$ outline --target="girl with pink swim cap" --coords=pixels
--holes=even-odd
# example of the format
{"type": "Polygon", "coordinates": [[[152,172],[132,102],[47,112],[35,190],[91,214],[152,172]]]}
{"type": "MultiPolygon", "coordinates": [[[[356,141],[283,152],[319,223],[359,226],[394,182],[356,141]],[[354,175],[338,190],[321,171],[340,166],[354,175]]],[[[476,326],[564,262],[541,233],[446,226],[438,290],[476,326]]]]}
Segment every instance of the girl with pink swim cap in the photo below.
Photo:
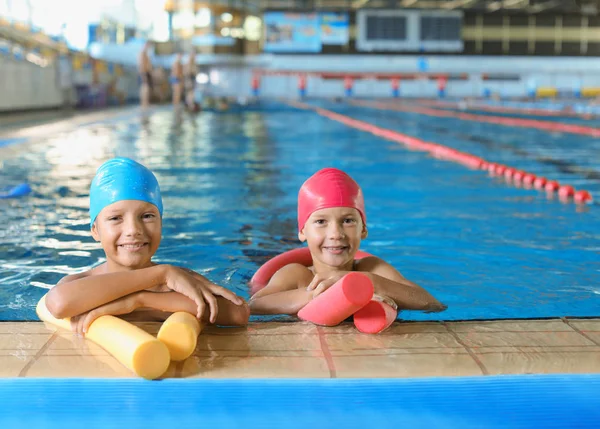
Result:
{"type": "Polygon", "coordinates": [[[296,315],[310,302],[351,272],[360,272],[369,278],[373,285],[374,299],[386,303],[395,310],[401,309],[420,310],[431,312],[443,311],[447,308],[420,286],[406,279],[394,267],[377,257],[371,255],[355,261],[355,256],[363,239],[367,237],[365,206],[362,190],[352,178],[342,171],[334,168],[324,168],[312,176],[301,186],[298,197],[298,236],[301,242],[307,242],[313,264],[309,267],[296,262],[284,266],[273,275],[266,286],[254,294],[250,301],[251,312],[255,314],[287,314],[296,315]]]}

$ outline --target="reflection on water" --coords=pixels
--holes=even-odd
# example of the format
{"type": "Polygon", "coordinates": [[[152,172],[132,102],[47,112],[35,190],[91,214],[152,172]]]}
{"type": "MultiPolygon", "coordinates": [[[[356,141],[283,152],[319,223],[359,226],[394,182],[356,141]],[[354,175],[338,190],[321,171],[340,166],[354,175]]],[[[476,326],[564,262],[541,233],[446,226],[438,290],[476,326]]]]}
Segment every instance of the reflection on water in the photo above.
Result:
{"type": "MultiPolygon", "coordinates": [[[[296,198],[299,185],[316,170],[330,165],[347,170],[362,186],[366,196],[369,236],[362,248],[388,260],[407,277],[426,287],[450,307],[445,313],[425,315],[406,311],[401,316],[410,319],[449,319],[578,316],[598,315],[600,292],[598,212],[594,207],[583,209],[548,200],[536,192],[508,187],[473,171],[414,152],[398,150],[398,146],[311,113],[282,108],[261,112],[192,115],[164,110],[145,116],[84,126],[0,152],[4,164],[0,174],[0,186],[28,182],[35,192],[24,199],[0,200],[0,320],[33,319],[36,300],[63,276],[85,270],[103,261],[102,248],[89,236],[88,187],[97,167],[111,156],[126,156],[141,161],[155,172],[161,185],[165,206],[162,244],[155,258],[157,262],[185,265],[247,297],[247,282],[258,266],[273,255],[297,246],[296,198]]],[[[426,124],[413,119],[404,132],[442,143],[470,146],[473,142],[454,137],[452,142],[442,141],[440,134],[432,135],[426,124]]],[[[392,119],[353,107],[349,114],[392,128],[392,119]]],[[[504,136],[488,132],[488,139],[502,141],[504,136]]],[[[429,119],[429,126],[440,126],[437,119],[429,119]]],[[[555,145],[567,145],[569,141],[554,140],[555,145]]],[[[519,154],[501,152],[507,158],[519,154]]]]}

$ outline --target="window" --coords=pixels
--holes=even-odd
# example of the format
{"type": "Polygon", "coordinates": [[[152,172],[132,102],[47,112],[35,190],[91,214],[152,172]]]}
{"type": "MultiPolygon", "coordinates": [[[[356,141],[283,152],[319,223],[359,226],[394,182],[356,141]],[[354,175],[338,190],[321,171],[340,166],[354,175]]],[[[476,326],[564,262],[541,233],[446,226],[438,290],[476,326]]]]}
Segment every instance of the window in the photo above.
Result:
{"type": "Polygon", "coordinates": [[[423,41],[452,41],[461,39],[461,27],[462,19],[457,17],[445,17],[425,16],[421,16],[420,31],[420,39],[423,41]]]}
{"type": "Polygon", "coordinates": [[[366,35],[367,40],[405,40],[407,37],[407,21],[406,17],[402,16],[382,17],[384,16],[367,16],[366,23],[366,35]]]}

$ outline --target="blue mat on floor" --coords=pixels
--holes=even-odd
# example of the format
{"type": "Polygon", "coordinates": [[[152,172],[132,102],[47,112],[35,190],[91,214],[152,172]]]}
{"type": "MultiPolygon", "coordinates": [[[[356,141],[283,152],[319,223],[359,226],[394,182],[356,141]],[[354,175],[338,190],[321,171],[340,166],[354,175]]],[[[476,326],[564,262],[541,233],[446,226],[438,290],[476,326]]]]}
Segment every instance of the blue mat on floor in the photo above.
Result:
{"type": "Polygon", "coordinates": [[[153,382],[135,379],[0,379],[0,428],[118,428],[253,428],[345,429],[424,428],[598,428],[600,424],[600,375],[551,375],[400,379],[206,379],[171,379],[153,382]]]}

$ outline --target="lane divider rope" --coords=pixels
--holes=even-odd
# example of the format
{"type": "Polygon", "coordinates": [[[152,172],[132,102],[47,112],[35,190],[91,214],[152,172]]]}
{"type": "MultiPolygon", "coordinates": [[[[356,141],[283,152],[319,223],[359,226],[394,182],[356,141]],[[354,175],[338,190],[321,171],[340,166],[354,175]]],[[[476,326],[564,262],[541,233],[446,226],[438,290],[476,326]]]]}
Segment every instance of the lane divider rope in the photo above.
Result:
{"type": "Polygon", "coordinates": [[[475,110],[505,113],[512,113],[524,115],[530,115],[550,117],[568,117],[586,119],[590,119],[594,116],[590,113],[579,113],[568,110],[553,110],[541,108],[525,107],[517,107],[485,104],[478,102],[463,102],[445,101],[425,99],[417,99],[417,103],[424,106],[437,107],[443,109],[458,109],[475,110]]]}
{"type": "Polygon", "coordinates": [[[381,110],[387,110],[398,111],[421,114],[429,116],[453,118],[476,122],[515,127],[531,128],[546,131],[568,133],[596,137],[600,137],[600,129],[592,127],[541,120],[515,118],[486,115],[480,115],[468,113],[462,113],[444,110],[434,109],[425,107],[407,106],[377,102],[369,102],[350,100],[350,104],[364,107],[368,107],[381,110]]]}
{"type": "Polygon", "coordinates": [[[549,195],[556,193],[562,202],[574,202],[578,204],[587,204],[593,202],[592,195],[586,190],[576,190],[573,186],[562,184],[554,180],[549,180],[544,177],[539,177],[534,174],[501,164],[488,161],[480,157],[439,144],[425,141],[391,130],[387,129],[328,110],[297,101],[288,101],[289,105],[301,109],[314,111],[320,115],[352,127],[401,144],[411,150],[427,152],[436,158],[461,164],[469,168],[488,171],[491,176],[503,176],[507,182],[518,187],[533,188],[546,191],[549,195]]]}

